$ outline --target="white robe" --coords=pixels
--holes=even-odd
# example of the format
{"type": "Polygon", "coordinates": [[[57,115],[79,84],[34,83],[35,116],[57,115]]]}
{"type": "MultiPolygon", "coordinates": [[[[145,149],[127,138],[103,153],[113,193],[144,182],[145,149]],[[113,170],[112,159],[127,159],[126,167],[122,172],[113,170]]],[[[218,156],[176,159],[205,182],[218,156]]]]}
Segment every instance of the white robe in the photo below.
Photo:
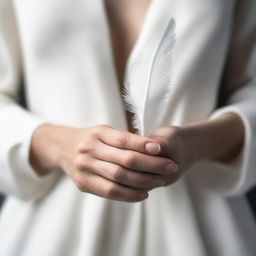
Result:
{"type": "Polygon", "coordinates": [[[28,162],[29,146],[33,132],[40,125],[47,122],[80,127],[107,124],[119,129],[127,130],[124,108],[115,72],[103,0],[46,0],[42,1],[30,0],[0,0],[0,188],[7,196],[0,218],[0,255],[7,256],[141,256],[185,256],[190,255],[241,256],[256,255],[256,225],[244,195],[255,183],[256,177],[256,56],[255,41],[256,19],[256,1],[252,0],[153,0],[138,40],[132,52],[142,51],[149,38],[165,25],[170,16],[176,20],[177,40],[175,50],[173,89],[168,99],[168,108],[165,119],[165,125],[181,125],[196,121],[213,119],[225,112],[234,112],[240,115],[245,126],[245,141],[241,152],[237,158],[228,164],[206,161],[196,164],[175,184],[150,191],[149,198],[142,202],[130,203],[109,200],[92,194],[80,192],[72,181],[58,169],[42,179],[37,176],[28,162]],[[27,105],[26,111],[17,103],[22,72],[24,77],[27,105]],[[226,97],[223,105],[217,106],[220,89],[226,97]]]}

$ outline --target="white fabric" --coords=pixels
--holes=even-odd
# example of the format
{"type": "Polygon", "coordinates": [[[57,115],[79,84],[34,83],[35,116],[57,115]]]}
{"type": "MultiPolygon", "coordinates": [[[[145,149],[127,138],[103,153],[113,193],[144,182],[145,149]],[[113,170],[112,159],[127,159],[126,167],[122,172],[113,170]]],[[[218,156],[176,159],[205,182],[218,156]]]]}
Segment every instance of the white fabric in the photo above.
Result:
{"type": "Polygon", "coordinates": [[[124,109],[114,68],[109,34],[103,0],[84,0],[70,1],[66,0],[22,1],[0,0],[0,189],[8,196],[1,213],[0,224],[0,256],[32,256],[36,255],[49,256],[128,256],[132,255],[141,256],[185,256],[190,255],[243,256],[256,255],[256,225],[243,194],[255,184],[256,148],[256,55],[255,47],[256,1],[252,0],[178,0],[153,0],[141,33],[131,55],[143,50],[148,34],[152,36],[172,15],[176,21],[177,33],[174,67],[174,84],[168,101],[169,107],[165,117],[165,125],[182,125],[190,122],[215,118],[222,113],[232,111],[240,114],[246,129],[246,138],[241,154],[231,163],[203,162],[193,166],[176,184],[150,191],[148,200],[137,203],[128,203],[110,200],[87,193],[79,192],[72,181],[58,170],[43,178],[38,177],[30,166],[28,160],[30,140],[34,130],[40,125],[46,122],[69,125],[77,127],[85,127],[104,123],[127,131],[124,109]],[[18,93],[22,71],[24,76],[28,110],[22,109],[18,104],[18,93]],[[218,93],[221,88],[226,94],[225,104],[217,108],[218,93]]]}

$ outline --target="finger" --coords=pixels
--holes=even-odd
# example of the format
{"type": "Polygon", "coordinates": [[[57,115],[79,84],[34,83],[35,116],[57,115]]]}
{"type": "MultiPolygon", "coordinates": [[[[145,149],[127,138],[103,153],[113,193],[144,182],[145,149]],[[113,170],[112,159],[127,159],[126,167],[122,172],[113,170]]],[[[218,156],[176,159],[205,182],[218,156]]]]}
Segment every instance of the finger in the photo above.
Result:
{"type": "Polygon", "coordinates": [[[139,190],[130,188],[113,182],[109,180],[90,172],[85,172],[87,173],[83,173],[79,179],[79,185],[78,187],[80,191],[90,193],[106,198],[114,200],[130,202],[135,202],[143,200],[147,198],[148,197],[148,193],[144,191],[139,190]]]}
{"type": "Polygon", "coordinates": [[[165,184],[162,186],[167,186],[173,184],[178,181],[181,177],[182,174],[179,172],[177,172],[173,175],[171,175],[163,176],[165,180],[165,184]]]}
{"type": "Polygon", "coordinates": [[[82,162],[79,164],[80,170],[89,170],[92,172],[110,180],[130,187],[143,190],[150,189],[164,185],[165,181],[161,175],[150,174],[144,173],[139,172],[128,169],[119,165],[104,161],[93,158],[88,159],[88,156],[81,154],[79,161],[82,162]]]}
{"type": "Polygon", "coordinates": [[[90,151],[91,156],[103,161],[110,162],[115,164],[120,165],[126,168],[138,171],[149,172],[154,174],[167,175],[174,173],[178,166],[172,160],[165,157],[147,155],[139,152],[121,149],[116,148],[105,144],[100,142],[94,144],[94,148],[90,151]]]}
{"type": "Polygon", "coordinates": [[[154,142],[152,139],[141,136],[125,131],[117,130],[110,127],[105,127],[105,132],[103,132],[99,135],[102,142],[113,147],[130,150],[153,155],[157,155],[160,151],[160,149],[161,149],[159,144],[154,142]]]}

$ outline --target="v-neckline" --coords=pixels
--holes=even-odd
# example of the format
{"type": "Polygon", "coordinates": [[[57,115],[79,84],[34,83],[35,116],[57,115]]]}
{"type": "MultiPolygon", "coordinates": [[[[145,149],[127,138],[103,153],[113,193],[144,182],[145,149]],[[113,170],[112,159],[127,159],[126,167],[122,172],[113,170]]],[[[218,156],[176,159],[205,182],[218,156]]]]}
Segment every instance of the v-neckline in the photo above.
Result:
{"type": "MultiPolygon", "coordinates": [[[[127,57],[124,70],[122,83],[124,83],[128,68],[130,65],[131,61],[136,53],[143,40],[144,36],[143,36],[146,32],[148,25],[148,20],[150,20],[152,15],[153,15],[154,9],[154,5],[156,1],[157,0],[151,0],[149,4],[146,12],[144,18],[140,31],[127,57]]],[[[120,90],[118,74],[117,75],[117,70],[115,66],[114,52],[112,40],[111,35],[111,31],[105,6],[104,0],[101,0],[101,7],[103,8],[103,12],[102,12],[104,15],[103,19],[105,24],[107,38],[106,39],[108,49],[110,53],[112,70],[114,71],[115,81],[116,79],[116,84],[119,90],[120,90]]]]}
{"type": "Polygon", "coordinates": [[[113,44],[109,19],[105,4],[105,0],[101,0],[101,6],[103,15],[103,19],[106,37],[106,49],[110,57],[110,61],[111,69],[113,73],[113,76],[115,80],[115,88],[119,91],[120,99],[121,100],[125,118],[126,122],[126,126],[128,130],[133,133],[139,132],[133,127],[132,122],[134,117],[132,112],[127,111],[123,97],[123,91],[128,69],[131,64],[130,63],[132,59],[134,54],[136,55],[137,50],[140,46],[146,32],[148,25],[148,20],[151,19],[152,14],[156,0],[151,0],[145,13],[143,22],[142,23],[141,28],[133,45],[127,57],[122,76],[122,81],[120,81],[118,70],[116,66],[113,44]]]}
{"type": "MultiPolygon", "coordinates": [[[[113,48],[110,29],[106,12],[104,0],[95,0],[95,8],[93,8],[95,12],[97,23],[97,35],[93,33],[91,37],[103,40],[100,45],[102,49],[98,49],[99,53],[101,52],[102,58],[102,61],[98,60],[100,66],[104,63],[105,68],[104,73],[110,78],[107,80],[112,82],[104,90],[110,91],[113,90],[111,94],[119,98],[110,98],[113,106],[116,108],[121,108],[123,113],[124,120],[126,124],[126,127],[129,131],[132,126],[129,122],[127,114],[126,105],[124,98],[124,94],[120,90],[120,86],[114,59],[113,48]]],[[[169,0],[152,0],[148,7],[141,29],[133,46],[128,56],[124,70],[123,85],[125,84],[130,72],[136,65],[136,61],[143,52],[143,47],[151,45],[153,48],[152,42],[155,43],[156,39],[160,39],[163,28],[165,28],[169,22],[170,14],[170,9],[166,7],[169,0]]],[[[98,46],[96,44],[94,47],[96,51],[98,46]]]]}

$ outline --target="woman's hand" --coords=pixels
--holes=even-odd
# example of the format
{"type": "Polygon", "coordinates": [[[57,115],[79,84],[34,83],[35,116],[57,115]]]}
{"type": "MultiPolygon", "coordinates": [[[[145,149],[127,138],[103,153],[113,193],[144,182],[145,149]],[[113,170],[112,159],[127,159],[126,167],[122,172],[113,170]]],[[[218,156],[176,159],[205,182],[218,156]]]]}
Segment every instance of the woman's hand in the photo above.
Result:
{"type": "Polygon", "coordinates": [[[190,142],[182,131],[182,127],[170,126],[166,126],[159,129],[153,134],[148,137],[152,139],[157,143],[160,144],[161,148],[159,155],[166,157],[173,160],[177,165],[177,169],[175,173],[171,175],[165,176],[166,180],[165,181],[165,186],[175,183],[182,175],[185,171],[191,167],[197,160],[196,155],[193,154],[195,150],[190,142]]]}
{"type": "Polygon", "coordinates": [[[148,196],[147,191],[164,184],[164,176],[168,175],[170,177],[174,171],[175,164],[171,159],[157,155],[159,151],[159,145],[151,139],[127,132],[114,129],[106,125],[102,125],[81,129],[55,125],[47,124],[38,128],[35,132],[32,138],[31,151],[31,164],[39,175],[44,175],[54,167],[61,167],[74,182],[81,191],[90,193],[111,199],[131,202],[143,200],[148,196]]]}
{"type": "Polygon", "coordinates": [[[236,158],[241,151],[244,142],[245,130],[242,120],[237,113],[227,112],[211,120],[199,121],[178,127],[174,126],[170,126],[162,127],[149,137],[161,145],[161,152],[158,154],[173,160],[178,166],[178,170],[176,174],[165,177],[167,177],[165,185],[169,185],[177,181],[182,175],[186,171],[193,165],[198,162],[204,160],[209,160],[221,162],[226,164],[236,158]]]}

